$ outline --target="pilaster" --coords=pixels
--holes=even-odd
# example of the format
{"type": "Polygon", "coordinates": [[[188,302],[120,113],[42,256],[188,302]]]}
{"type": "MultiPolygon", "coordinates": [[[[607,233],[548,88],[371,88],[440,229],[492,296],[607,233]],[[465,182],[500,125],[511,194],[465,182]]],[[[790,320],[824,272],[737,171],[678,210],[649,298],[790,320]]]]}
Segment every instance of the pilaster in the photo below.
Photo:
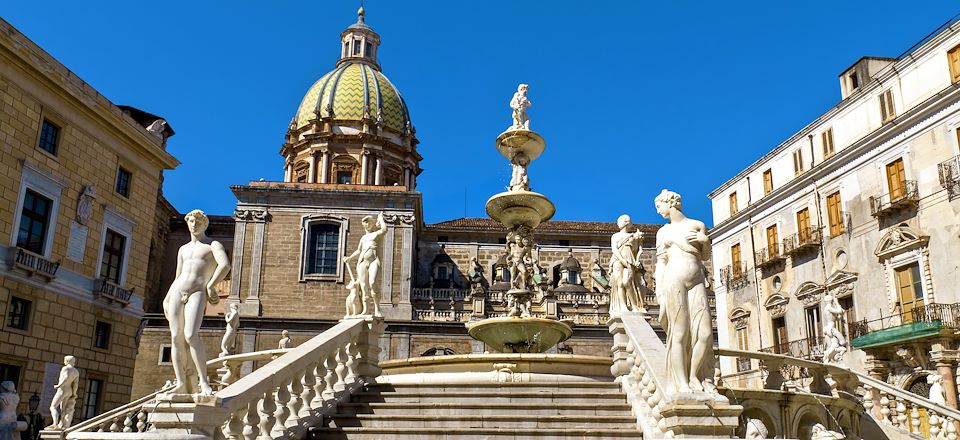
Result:
{"type": "Polygon", "coordinates": [[[240,308],[240,313],[241,317],[255,317],[259,316],[261,311],[260,304],[259,291],[262,272],[262,258],[266,224],[271,218],[270,214],[265,209],[261,210],[246,210],[247,222],[254,224],[254,229],[251,260],[250,267],[250,278],[247,290],[247,296],[240,308]]]}

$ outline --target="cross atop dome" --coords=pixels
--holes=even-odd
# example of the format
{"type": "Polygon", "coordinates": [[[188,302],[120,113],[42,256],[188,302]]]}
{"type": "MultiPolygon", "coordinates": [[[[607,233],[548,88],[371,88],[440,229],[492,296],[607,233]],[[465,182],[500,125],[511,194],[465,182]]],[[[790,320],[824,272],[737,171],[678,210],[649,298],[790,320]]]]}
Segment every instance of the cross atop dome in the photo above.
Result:
{"type": "Polygon", "coordinates": [[[365,8],[361,5],[357,12],[358,16],[357,22],[351,25],[341,33],[341,39],[342,47],[341,56],[338,65],[349,62],[356,61],[364,62],[379,70],[376,57],[378,48],[380,41],[380,36],[369,26],[365,22],[365,8]]]}

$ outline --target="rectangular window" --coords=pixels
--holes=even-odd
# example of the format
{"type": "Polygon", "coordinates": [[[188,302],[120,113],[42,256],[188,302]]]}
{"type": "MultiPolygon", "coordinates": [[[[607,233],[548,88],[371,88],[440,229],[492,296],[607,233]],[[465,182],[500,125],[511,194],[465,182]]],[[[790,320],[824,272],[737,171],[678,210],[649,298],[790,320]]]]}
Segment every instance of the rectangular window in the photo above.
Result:
{"type": "Polygon", "coordinates": [[[353,55],[356,56],[360,55],[361,49],[361,40],[355,40],[353,46],[353,55]]]}
{"type": "Polygon", "coordinates": [[[83,414],[85,419],[89,419],[98,415],[103,392],[104,380],[91,378],[87,380],[86,395],[84,401],[83,414]]]}
{"type": "Polygon", "coordinates": [[[892,89],[888,89],[880,95],[879,99],[882,123],[887,123],[896,117],[896,114],[892,92],[892,89]]]}
{"type": "Polygon", "coordinates": [[[449,275],[448,274],[448,268],[445,266],[438,266],[437,269],[437,279],[440,280],[447,280],[449,275]]]}
{"type": "Polygon", "coordinates": [[[339,184],[352,184],[352,172],[348,171],[338,171],[336,174],[336,182],[339,184]]]}
{"type": "Polygon", "coordinates": [[[729,195],[729,204],[730,214],[731,216],[737,213],[738,211],[738,205],[737,194],[738,193],[734,192],[729,195]]]}
{"type": "Polygon", "coordinates": [[[821,138],[823,153],[825,159],[833,155],[835,152],[834,140],[832,128],[828,128],[828,129],[821,133],[821,138]]]}
{"type": "Polygon", "coordinates": [[[740,328],[736,330],[737,346],[738,350],[748,350],[749,348],[747,328],[740,328]]]}
{"type": "Polygon", "coordinates": [[[774,352],[780,354],[788,352],[788,343],[789,341],[784,317],[773,319],[772,324],[773,324],[774,348],[774,352]]]}
{"type": "Polygon", "coordinates": [[[22,330],[27,330],[29,325],[30,314],[32,302],[22,298],[11,296],[7,315],[7,326],[11,328],[22,330]]]}
{"type": "Polygon", "coordinates": [[[94,338],[94,347],[102,349],[109,349],[109,345],[112,325],[101,321],[97,321],[95,325],[94,338]]]}
{"type": "Polygon", "coordinates": [[[890,201],[893,202],[898,200],[906,196],[906,182],[903,158],[900,158],[886,165],[886,172],[890,201]]]}
{"type": "Polygon", "coordinates": [[[948,60],[952,81],[955,82],[960,81],[960,45],[959,45],[948,51],[948,60]]]}
{"type": "Polygon", "coordinates": [[[742,275],[741,254],[741,249],[739,243],[731,246],[731,264],[732,274],[734,278],[738,278],[742,275]]]}
{"type": "Polygon", "coordinates": [[[766,195],[773,191],[773,186],[772,171],[773,170],[769,169],[763,172],[763,177],[764,195],[766,195]]]}
{"type": "Polygon", "coordinates": [[[162,365],[171,364],[172,360],[172,347],[168,345],[164,345],[160,347],[160,350],[158,364],[162,365]]]}
{"type": "Polygon", "coordinates": [[[773,225],[766,229],[766,234],[768,251],[771,258],[778,256],[779,252],[779,245],[778,247],[779,240],[777,226],[773,225]]]}
{"type": "Polygon", "coordinates": [[[577,273],[575,272],[570,271],[567,275],[568,275],[567,283],[570,284],[577,284],[577,273]]]}
{"type": "Polygon", "coordinates": [[[816,346],[820,344],[822,333],[822,325],[819,304],[805,309],[806,322],[807,336],[812,346],[816,346]]]}
{"type": "Polygon", "coordinates": [[[858,76],[856,72],[852,72],[849,76],[851,88],[851,92],[859,87],[859,85],[858,76]]]}
{"type": "Polygon", "coordinates": [[[39,194],[30,189],[26,189],[21,214],[20,222],[17,239],[17,246],[38,254],[43,254],[45,246],[52,207],[52,200],[39,194]]]}
{"type": "Polygon", "coordinates": [[[101,263],[100,276],[118,285],[121,283],[122,267],[124,256],[126,237],[108,228],[105,234],[102,259],[101,263]]]}
{"type": "Polygon", "coordinates": [[[804,170],[804,167],[802,150],[803,149],[799,148],[793,152],[793,160],[795,175],[803,174],[804,170]]]}
{"type": "Polygon", "coordinates": [[[39,148],[53,155],[56,155],[61,131],[60,127],[52,123],[50,120],[44,119],[42,123],[38,145],[39,148]]]}
{"type": "Polygon", "coordinates": [[[18,390],[20,389],[20,382],[21,366],[12,364],[0,363],[0,382],[5,381],[9,381],[13,382],[18,390]]]}
{"type": "Polygon", "coordinates": [[[307,251],[307,263],[306,274],[337,275],[338,253],[340,226],[335,224],[321,223],[314,223],[309,226],[308,244],[307,251]]]}
{"type": "Polygon", "coordinates": [[[119,167],[117,172],[116,181],[116,185],[115,189],[117,193],[125,197],[129,197],[132,177],[132,173],[122,167],[119,167]]]}
{"type": "Polygon", "coordinates": [[[841,308],[844,310],[843,322],[841,325],[841,331],[845,337],[849,338],[849,327],[850,323],[856,322],[853,295],[838,299],[841,308]]]}
{"type": "Polygon", "coordinates": [[[811,235],[809,215],[809,209],[805,208],[797,212],[796,217],[797,222],[798,244],[806,244],[812,239],[811,235]]]}
{"type": "Polygon", "coordinates": [[[836,237],[844,233],[844,227],[841,208],[840,194],[839,191],[827,196],[827,212],[831,237],[836,237]]]}
{"type": "Polygon", "coordinates": [[[901,319],[903,323],[913,322],[912,310],[919,308],[921,309],[925,304],[922,288],[922,280],[918,262],[895,269],[898,293],[898,300],[901,314],[901,319]]]}

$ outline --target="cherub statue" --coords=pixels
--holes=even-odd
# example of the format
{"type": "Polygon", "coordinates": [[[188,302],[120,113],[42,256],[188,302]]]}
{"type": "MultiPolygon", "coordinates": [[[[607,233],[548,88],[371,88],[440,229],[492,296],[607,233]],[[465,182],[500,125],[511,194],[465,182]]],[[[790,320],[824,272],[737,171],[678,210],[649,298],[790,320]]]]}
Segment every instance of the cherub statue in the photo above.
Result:
{"type": "Polygon", "coordinates": [[[520,84],[516,92],[510,102],[510,106],[513,111],[513,125],[508,129],[513,130],[521,129],[529,131],[529,119],[525,110],[533,104],[530,101],[527,97],[529,86],[526,84],[520,84]]]}
{"type": "Polygon", "coordinates": [[[376,218],[369,216],[364,217],[361,222],[366,232],[361,238],[357,249],[354,253],[345,258],[345,262],[358,261],[356,266],[360,292],[362,296],[362,315],[368,314],[368,303],[373,302],[373,314],[378,317],[382,316],[379,306],[379,294],[377,290],[381,265],[379,251],[382,238],[387,233],[387,225],[382,212],[376,218]]]}

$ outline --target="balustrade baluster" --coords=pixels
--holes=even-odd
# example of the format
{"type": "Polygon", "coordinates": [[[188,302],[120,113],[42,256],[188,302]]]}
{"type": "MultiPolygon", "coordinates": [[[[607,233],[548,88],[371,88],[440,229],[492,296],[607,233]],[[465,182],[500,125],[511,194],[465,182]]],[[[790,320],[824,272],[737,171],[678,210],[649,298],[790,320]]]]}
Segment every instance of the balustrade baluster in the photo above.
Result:
{"type": "Polygon", "coordinates": [[[892,420],[890,416],[891,411],[889,406],[890,402],[888,397],[886,393],[881,391],[880,394],[880,406],[881,420],[888,424],[892,424],[892,420]]]}
{"type": "Polygon", "coordinates": [[[262,398],[259,399],[258,412],[260,417],[259,428],[259,435],[256,440],[272,440],[271,433],[276,420],[274,413],[276,410],[276,406],[274,398],[274,391],[270,390],[263,394],[262,398]]]}
{"type": "Polygon", "coordinates": [[[289,391],[290,397],[287,404],[289,412],[288,416],[289,416],[284,424],[287,427],[293,427],[298,425],[300,420],[300,412],[304,404],[302,394],[304,391],[304,387],[302,381],[305,374],[297,374],[289,385],[289,391]]]}
{"type": "Polygon", "coordinates": [[[348,359],[347,364],[347,368],[348,372],[347,377],[347,383],[352,384],[359,380],[357,370],[361,361],[358,340],[354,339],[347,348],[348,359]]]}
{"type": "Polygon", "coordinates": [[[254,400],[248,404],[244,418],[242,433],[244,440],[256,440],[260,433],[259,426],[260,418],[258,414],[257,405],[258,401],[254,400]]]}
{"type": "Polygon", "coordinates": [[[308,367],[301,379],[302,388],[301,397],[301,401],[302,405],[298,413],[299,418],[302,419],[310,417],[311,411],[314,407],[313,400],[316,394],[315,393],[314,387],[316,383],[315,374],[316,365],[315,364],[308,367]]]}
{"type": "Polygon", "coordinates": [[[335,398],[335,387],[337,380],[337,375],[335,370],[337,366],[335,354],[330,354],[325,360],[326,375],[324,380],[326,387],[323,392],[323,399],[326,401],[335,398]]]}
{"type": "Polygon", "coordinates": [[[243,418],[245,414],[245,409],[240,410],[232,413],[222,428],[223,436],[228,440],[240,440],[243,433],[243,418]]]}
{"type": "Polygon", "coordinates": [[[342,393],[346,388],[346,370],[347,352],[345,346],[341,346],[336,352],[336,360],[337,364],[335,368],[337,379],[334,389],[337,394],[342,393]]]}
{"type": "Polygon", "coordinates": [[[947,440],[957,440],[957,432],[955,422],[952,417],[946,417],[946,424],[947,440]]]}
{"type": "Polygon", "coordinates": [[[288,389],[290,383],[285,382],[280,384],[275,394],[276,400],[274,415],[276,420],[271,431],[271,435],[272,439],[286,439],[286,422],[291,413],[288,406],[292,396],[288,389]]]}
{"type": "Polygon", "coordinates": [[[120,417],[113,417],[112,421],[107,430],[107,432],[121,432],[123,427],[122,421],[124,417],[122,416],[120,417]]]}
{"type": "Polygon", "coordinates": [[[324,365],[324,360],[322,360],[315,365],[315,374],[314,396],[311,405],[312,409],[317,410],[322,410],[324,406],[324,400],[325,398],[324,393],[327,387],[327,383],[325,379],[327,374],[327,370],[324,365]]]}
{"type": "Polygon", "coordinates": [[[123,427],[122,432],[133,432],[134,420],[136,413],[130,413],[124,416],[123,421],[123,427]]]}
{"type": "Polygon", "coordinates": [[[903,400],[897,397],[896,402],[897,426],[905,430],[909,431],[909,427],[907,424],[908,415],[907,414],[907,409],[903,400]]]}
{"type": "Polygon", "coordinates": [[[137,414],[137,422],[136,424],[137,432],[146,432],[147,412],[141,408],[137,414]]]}
{"type": "Polygon", "coordinates": [[[868,385],[864,385],[865,392],[863,398],[863,405],[865,409],[865,414],[873,415],[872,408],[873,410],[874,405],[872,388],[868,385]]]}
{"type": "Polygon", "coordinates": [[[941,421],[937,413],[932,410],[928,410],[929,419],[928,417],[930,437],[932,439],[938,439],[940,438],[939,434],[941,429],[941,421]]]}
{"type": "Polygon", "coordinates": [[[920,433],[920,427],[921,423],[919,409],[915,403],[911,405],[910,416],[911,432],[916,433],[920,433]]]}

